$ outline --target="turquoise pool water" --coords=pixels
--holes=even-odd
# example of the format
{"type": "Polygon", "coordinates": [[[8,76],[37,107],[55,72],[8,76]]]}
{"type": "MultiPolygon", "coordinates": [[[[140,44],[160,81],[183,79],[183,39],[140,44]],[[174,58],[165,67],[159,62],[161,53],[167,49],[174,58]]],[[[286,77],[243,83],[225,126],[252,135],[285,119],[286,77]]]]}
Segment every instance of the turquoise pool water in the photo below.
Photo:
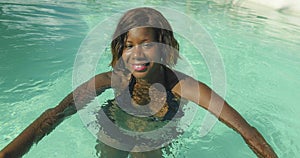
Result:
{"type": "MultiPolygon", "coordinates": [[[[300,34],[299,17],[293,14],[260,8],[250,8],[206,1],[186,1],[173,3],[162,1],[147,1],[141,2],[129,1],[123,2],[101,1],[72,1],[68,0],[56,1],[35,1],[31,0],[25,2],[12,0],[8,2],[0,2],[0,126],[0,148],[5,146],[46,109],[55,106],[72,90],[72,74],[75,58],[81,43],[94,26],[117,13],[122,12],[127,8],[131,8],[139,6],[164,6],[178,11],[197,21],[207,32],[211,37],[219,51],[223,60],[226,74],[226,100],[246,118],[250,124],[256,127],[273,147],[280,157],[297,157],[300,153],[299,118],[300,78],[300,34]]],[[[255,157],[240,136],[224,125],[218,122],[206,136],[200,138],[199,127],[206,112],[199,108],[191,126],[178,140],[173,143],[173,154],[165,157],[228,157],[232,158],[249,157],[255,157]]],[[[46,157],[50,158],[85,157],[96,157],[95,139],[85,127],[77,113],[74,116],[65,121],[48,136],[47,136],[24,157],[33,158],[46,157]]],[[[190,46],[189,41],[178,36],[181,46],[181,53],[192,66],[198,79],[211,86],[211,76],[206,64],[194,47],[190,46]]],[[[97,72],[111,70],[108,66],[110,57],[108,53],[103,53],[97,72]]]]}

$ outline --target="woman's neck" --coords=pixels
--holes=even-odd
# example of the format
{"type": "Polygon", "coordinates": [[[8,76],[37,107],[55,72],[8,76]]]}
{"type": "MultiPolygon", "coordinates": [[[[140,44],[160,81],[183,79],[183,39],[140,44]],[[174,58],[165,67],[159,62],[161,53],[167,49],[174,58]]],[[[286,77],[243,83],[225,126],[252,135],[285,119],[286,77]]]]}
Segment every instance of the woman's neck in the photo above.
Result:
{"type": "Polygon", "coordinates": [[[146,78],[136,78],[136,83],[143,84],[151,84],[149,85],[155,84],[157,83],[162,85],[165,86],[166,84],[165,80],[166,81],[165,77],[166,77],[164,72],[164,68],[162,66],[160,70],[157,70],[159,71],[155,74],[157,75],[153,75],[146,78]]]}
{"type": "MultiPolygon", "coordinates": [[[[165,91],[166,82],[165,81],[165,74],[163,71],[163,69],[160,70],[156,75],[150,78],[145,79],[143,78],[135,78],[135,82],[132,89],[132,99],[137,103],[141,105],[144,105],[149,103],[150,101],[150,97],[149,93],[153,93],[151,94],[157,93],[157,94],[165,91]]],[[[159,96],[155,96],[158,97],[159,99],[159,96]]]]}

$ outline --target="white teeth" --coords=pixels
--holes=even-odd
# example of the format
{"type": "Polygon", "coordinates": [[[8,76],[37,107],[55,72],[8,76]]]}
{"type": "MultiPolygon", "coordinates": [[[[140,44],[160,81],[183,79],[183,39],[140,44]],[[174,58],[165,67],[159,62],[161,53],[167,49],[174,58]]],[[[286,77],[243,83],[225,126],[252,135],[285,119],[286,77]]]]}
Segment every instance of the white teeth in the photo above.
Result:
{"type": "Polygon", "coordinates": [[[148,64],[149,63],[145,63],[143,64],[135,64],[133,65],[142,66],[147,66],[148,64]]]}
{"type": "Polygon", "coordinates": [[[137,67],[146,66],[146,64],[133,64],[137,67]]]}

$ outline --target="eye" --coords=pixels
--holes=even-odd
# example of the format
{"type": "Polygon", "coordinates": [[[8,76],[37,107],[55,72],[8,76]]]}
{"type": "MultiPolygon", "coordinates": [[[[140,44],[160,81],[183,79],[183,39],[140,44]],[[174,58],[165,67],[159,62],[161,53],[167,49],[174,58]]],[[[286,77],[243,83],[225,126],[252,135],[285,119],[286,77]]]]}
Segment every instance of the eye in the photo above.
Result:
{"type": "Polygon", "coordinates": [[[154,43],[152,42],[148,43],[144,43],[142,44],[143,48],[150,49],[152,46],[153,48],[154,43]]]}
{"type": "Polygon", "coordinates": [[[125,44],[125,49],[130,49],[134,46],[132,44],[125,44]]]}

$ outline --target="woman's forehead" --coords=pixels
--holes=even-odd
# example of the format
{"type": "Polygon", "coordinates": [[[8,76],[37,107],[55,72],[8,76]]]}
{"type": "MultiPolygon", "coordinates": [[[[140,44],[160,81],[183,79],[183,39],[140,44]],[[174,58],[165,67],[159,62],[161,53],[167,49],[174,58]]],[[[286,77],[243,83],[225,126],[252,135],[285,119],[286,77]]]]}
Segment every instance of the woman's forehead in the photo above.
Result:
{"type": "Polygon", "coordinates": [[[133,39],[142,39],[146,38],[150,40],[150,39],[153,40],[156,38],[156,33],[154,29],[150,27],[136,27],[131,29],[127,32],[127,36],[126,41],[133,39]]]}

